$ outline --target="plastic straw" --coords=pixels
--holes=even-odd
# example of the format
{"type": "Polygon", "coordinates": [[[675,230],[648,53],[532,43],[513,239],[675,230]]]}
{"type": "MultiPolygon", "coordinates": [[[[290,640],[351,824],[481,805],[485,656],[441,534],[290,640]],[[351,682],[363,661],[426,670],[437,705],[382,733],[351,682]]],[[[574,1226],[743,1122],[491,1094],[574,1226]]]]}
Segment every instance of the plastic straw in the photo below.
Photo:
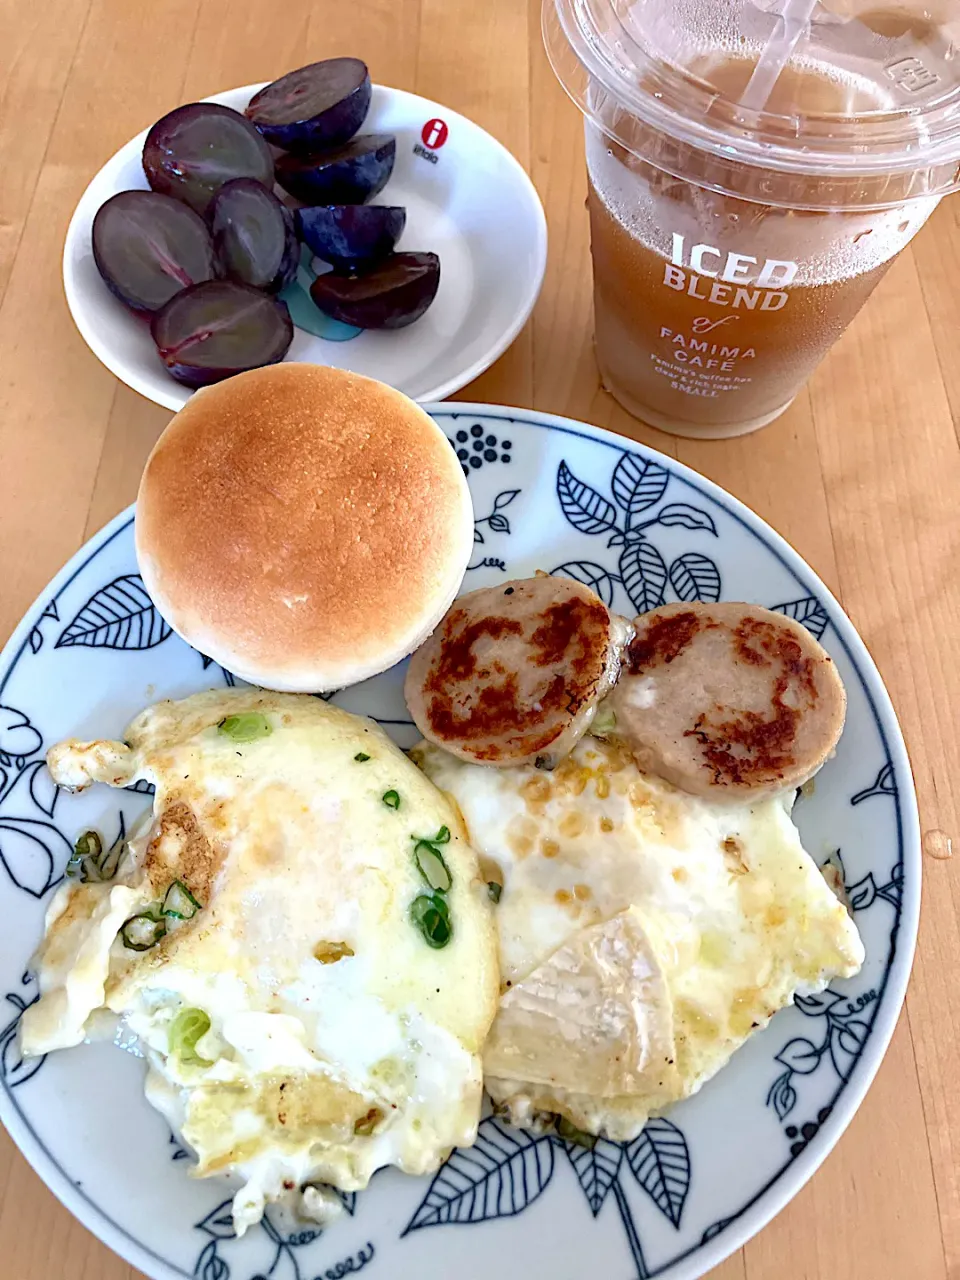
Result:
{"type": "Polygon", "coordinates": [[[740,99],[740,104],[747,109],[759,111],[764,108],[782,72],[789,61],[799,41],[806,33],[819,0],[786,0],[775,34],[769,40],[740,99]]]}

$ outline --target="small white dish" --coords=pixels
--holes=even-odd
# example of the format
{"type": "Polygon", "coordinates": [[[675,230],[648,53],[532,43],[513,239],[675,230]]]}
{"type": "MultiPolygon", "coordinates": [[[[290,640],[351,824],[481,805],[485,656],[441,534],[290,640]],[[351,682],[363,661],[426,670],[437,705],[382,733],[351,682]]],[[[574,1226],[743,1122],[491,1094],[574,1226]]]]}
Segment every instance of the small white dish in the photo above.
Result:
{"type": "MultiPolygon", "coordinates": [[[[545,270],[547,239],[545,216],[534,186],[516,159],[482,128],[452,110],[408,92],[376,86],[362,132],[386,132],[397,136],[396,168],[377,202],[406,206],[408,220],[397,249],[436,252],[441,260],[441,281],[435,301],[423,317],[403,330],[358,332],[325,320],[305,294],[290,309],[297,328],[287,359],[339,367],[380,379],[418,400],[443,399],[475,378],[497,359],[520,332],[537,299],[545,270]],[[298,326],[297,315],[313,315],[330,336],[321,337],[298,326]]],[[[140,160],[146,129],[117,152],[91,181],[73,214],[64,244],[63,275],[67,303],[80,333],[95,355],[121,380],[148,399],[176,411],[193,393],[170,376],[158,357],[148,329],[109,292],[98,271],[92,255],[91,230],[96,211],[111,196],[125,190],[148,188],[140,160]]],[[[250,85],[207,99],[241,111],[261,85],[250,85]]]]}

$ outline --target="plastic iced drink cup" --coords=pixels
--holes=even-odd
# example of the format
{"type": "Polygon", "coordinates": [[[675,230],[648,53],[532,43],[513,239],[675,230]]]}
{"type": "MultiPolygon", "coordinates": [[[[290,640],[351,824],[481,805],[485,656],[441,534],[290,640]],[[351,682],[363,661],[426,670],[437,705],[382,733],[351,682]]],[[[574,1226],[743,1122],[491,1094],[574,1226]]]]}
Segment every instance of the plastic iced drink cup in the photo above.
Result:
{"type": "Polygon", "coordinates": [[[630,413],[671,433],[698,437],[728,437],[756,430],[781,414],[943,196],[960,186],[960,31],[946,10],[848,0],[544,0],[544,33],[548,54],[563,85],[584,112],[594,281],[596,353],[604,385],[630,413]]]}

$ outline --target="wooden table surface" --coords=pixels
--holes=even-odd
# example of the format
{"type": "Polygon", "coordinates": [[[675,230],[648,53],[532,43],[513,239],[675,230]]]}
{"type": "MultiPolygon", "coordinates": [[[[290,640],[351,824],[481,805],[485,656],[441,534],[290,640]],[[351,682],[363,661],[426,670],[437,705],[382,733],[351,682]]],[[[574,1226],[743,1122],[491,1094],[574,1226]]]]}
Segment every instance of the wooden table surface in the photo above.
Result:
{"type": "MultiPolygon", "coordinates": [[[[84,346],[67,312],[59,276],[62,245],[70,213],[93,173],[124,141],[175,105],[342,52],[364,56],[375,80],[443,101],[493,132],[528,168],[546,207],[551,244],[545,285],[531,323],[500,361],[459,396],[569,414],[643,440],[705,473],[744,500],[793,543],[843,602],[877,660],[903,725],[917,781],[923,830],[957,836],[960,765],[960,447],[960,195],[943,204],[787,414],[758,435],[714,444],[676,440],[634,422],[600,389],[591,346],[591,287],[580,116],[556,83],[541,49],[537,0],[287,0],[275,10],[254,0],[1,0],[0,25],[0,643],[55,570],[134,496],[142,464],[170,414],[120,385],[84,346]]],[[[725,1280],[957,1280],[960,1272],[960,998],[954,977],[960,956],[960,861],[925,857],[922,925],[907,1005],[883,1065],[855,1121],[810,1184],[771,1225],[712,1274],[725,1280]]],[[[0,1276],[5,1280],[131,1280],[138,1274],[95,1240],[57,1203],[0,1130],[0,1276]]]]}

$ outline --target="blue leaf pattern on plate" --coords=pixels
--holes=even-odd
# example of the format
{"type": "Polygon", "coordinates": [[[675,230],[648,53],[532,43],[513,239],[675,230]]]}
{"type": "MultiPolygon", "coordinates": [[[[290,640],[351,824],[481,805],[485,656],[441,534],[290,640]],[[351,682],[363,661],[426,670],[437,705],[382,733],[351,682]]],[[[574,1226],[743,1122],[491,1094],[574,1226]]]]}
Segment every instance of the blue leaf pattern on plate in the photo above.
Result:
{"type": "Polygon", "coordinates": [[[664,590],[667,579],[667,568],[660,553],[650,542],[637,542],[627,543],[619,562],[619,574],[634,610],[639,614],[656,608],[664,602],[664,590]]]}
{"type": "Polygon", "coordinates": [[[37,1075],[47,1057],[24,1058],[20,1051],[18,1031],[20,1018],[25,1010],[39,998],[39,992],[36,988],[36,981],[31,973],[23,974],[22,985],[29,988],[29,1000],[18,992],[7,993],[5,999],[15,1012],[13,1016],[0,1031],[0,1079],[12,1089],[22,1085],[37,1075]]]}
{"type": "Polygon", "coordinates": [[[202,1250],[197,1262],[193,1275],[200,1280],[230,1280],[230,1269],[227,1263],[218,1255],[216,1242],[214,1239],[202,1250]]]}
{"type": "Polygon", "coordinates": [[[796,1105],[797,1097],[795,1090],[790,1082],[791,1074],[788,1070],[775,1080],[767,1096],[766,1105],[774,1108],[779,1120],[783,1121],[796,1105]]]}
{"type": "Polygon", "coordinates": [[[27,757],[39,750],[42,744],[41,735],[31,724],[28,718],[15,708],[0,705],[0,763],[9,764],[17,757],[27,757]]]}
{"type": "Polygon", "coordinates": [[[0,814],[0,861],[14,884],[36,898],[41,898],[57,880],[56,869],[58,862],[65,864],[72,851],[72,846],[52,823],[21,817],[10,817],[0,814]]]}
{"type": "Polygon", "coordinates": [[[851,805],[855,806],[874,796],[891,796],[896,797],[897,791],[893,767],[888,761],[881,769],[872,785],[856,793],[851,799],[851,805]]]}
{"type": "Polygon", "coordinates": [[[554,1150],[550,1138],[533,1138],[525,1132],[506,1128],[492,1116],[481,1123],[475,1147],[455,1150],[434,1178],[426,1195],[404,1232],[450,1223],[474,1223],[519,1214],[544,1191],[554,1171],[554,1150]]]}
{"type": "Polygon", "coordinates": [[[568,1142],[563,1144],[594,1217],[598,1214],[618,1174],[623,1158],[623,1146],[600,1137],[591,1149],[568,1142]]]}
{"type": "Polygon", "coordinates": [[[124,575],[105,585],[90,598],[57,640],[57,648],[79,645],[98,648],[140,650],[152,648],[169,637],[172,631],[154,606],[139,575],[124,575]]]}
{"type": "Polygon", "coordinates": [[[704,529],[716,536],[717,532],[715,522],[708,513],[687,503],[674,503],[663,506],[658,515],[656,522],[666,527],[683,527],[691,530],[704,529]]]}
{"type": "Polygon", "coordinates": [[[719,599],[721,591],[721,579],[719,571],[713,560],[703,554],[691,551],[680,556],[671,564],[669,572],[670,581],[679,599],[684,602],[698,601],[705,602],[714,602],[719,599]]]}
{"type": "Polygon", "coordinates": [[[601,566],[591,561],[570,561],[555,568],[550,572],[555,576],[564,576],[585,584],[593,590],[608,607],[612,605],[614,593],[614,583],[621,579],[615,578],[601,566]]]}
{"type": "Polygon", "coordinates": [[[44,761],[38,761],[28,767],[29,777],[29,790],[32,801],[37,808],[48,817],[52,818],[60,792],[53,780],[44,761]]]}
{"type": "Polygon", "coordinates": [[[613,504],[588,485],[575,477],[565,462],[561,462],[557,478],[557,491],[564,514],[570,523],[581,532],[593,535],[614,527],[617,513],[613,504]]]}
{"type": "Polygon", "coordinates": [[[205,1232],[215,1239],[234,1239],[235,1233],[232,1212],[232,1199],[227,1199],[214,1208],[203,1220],[196,1224],[197,1229],[205,1232]]]}
{"type": "Polygon", "coordinates": [[[689,1149],[682,1131],[670,1120],[662,1117],[650,1119],[640,1135],[625,1146],[626,1160],[638,1182],[665,1216],[678,1228],[689,1188],[691,1172],[689,1149]]]}
{"type": "Polygon", "coordinates": [[[819,600],[812,595],[801,599],[773,606],[774,611],[779,612],[799,622],[806,627],[817,640],[821,639],[829,623],[829,617],[819,600]]]}
{"type": "Polygon", "coordinates": [[[642,458],[637,454],[625,453],[618,462],[614,470],[611,485],[615,500],[626,512],[628,529],[634,517],[658,502],[663,495],[669,480],[669,472],[655,461],[642,458]]]}
{"type": "Polygon", "coordinates": [[[807,1074],[816,1070],[821,1056],[816,1046],[808,1039],[804,1037],[797,1037],[790,1040],[775,1056],[775,1060],[785,1066],[792,1072],[799,1074],[807,1074]]]}

